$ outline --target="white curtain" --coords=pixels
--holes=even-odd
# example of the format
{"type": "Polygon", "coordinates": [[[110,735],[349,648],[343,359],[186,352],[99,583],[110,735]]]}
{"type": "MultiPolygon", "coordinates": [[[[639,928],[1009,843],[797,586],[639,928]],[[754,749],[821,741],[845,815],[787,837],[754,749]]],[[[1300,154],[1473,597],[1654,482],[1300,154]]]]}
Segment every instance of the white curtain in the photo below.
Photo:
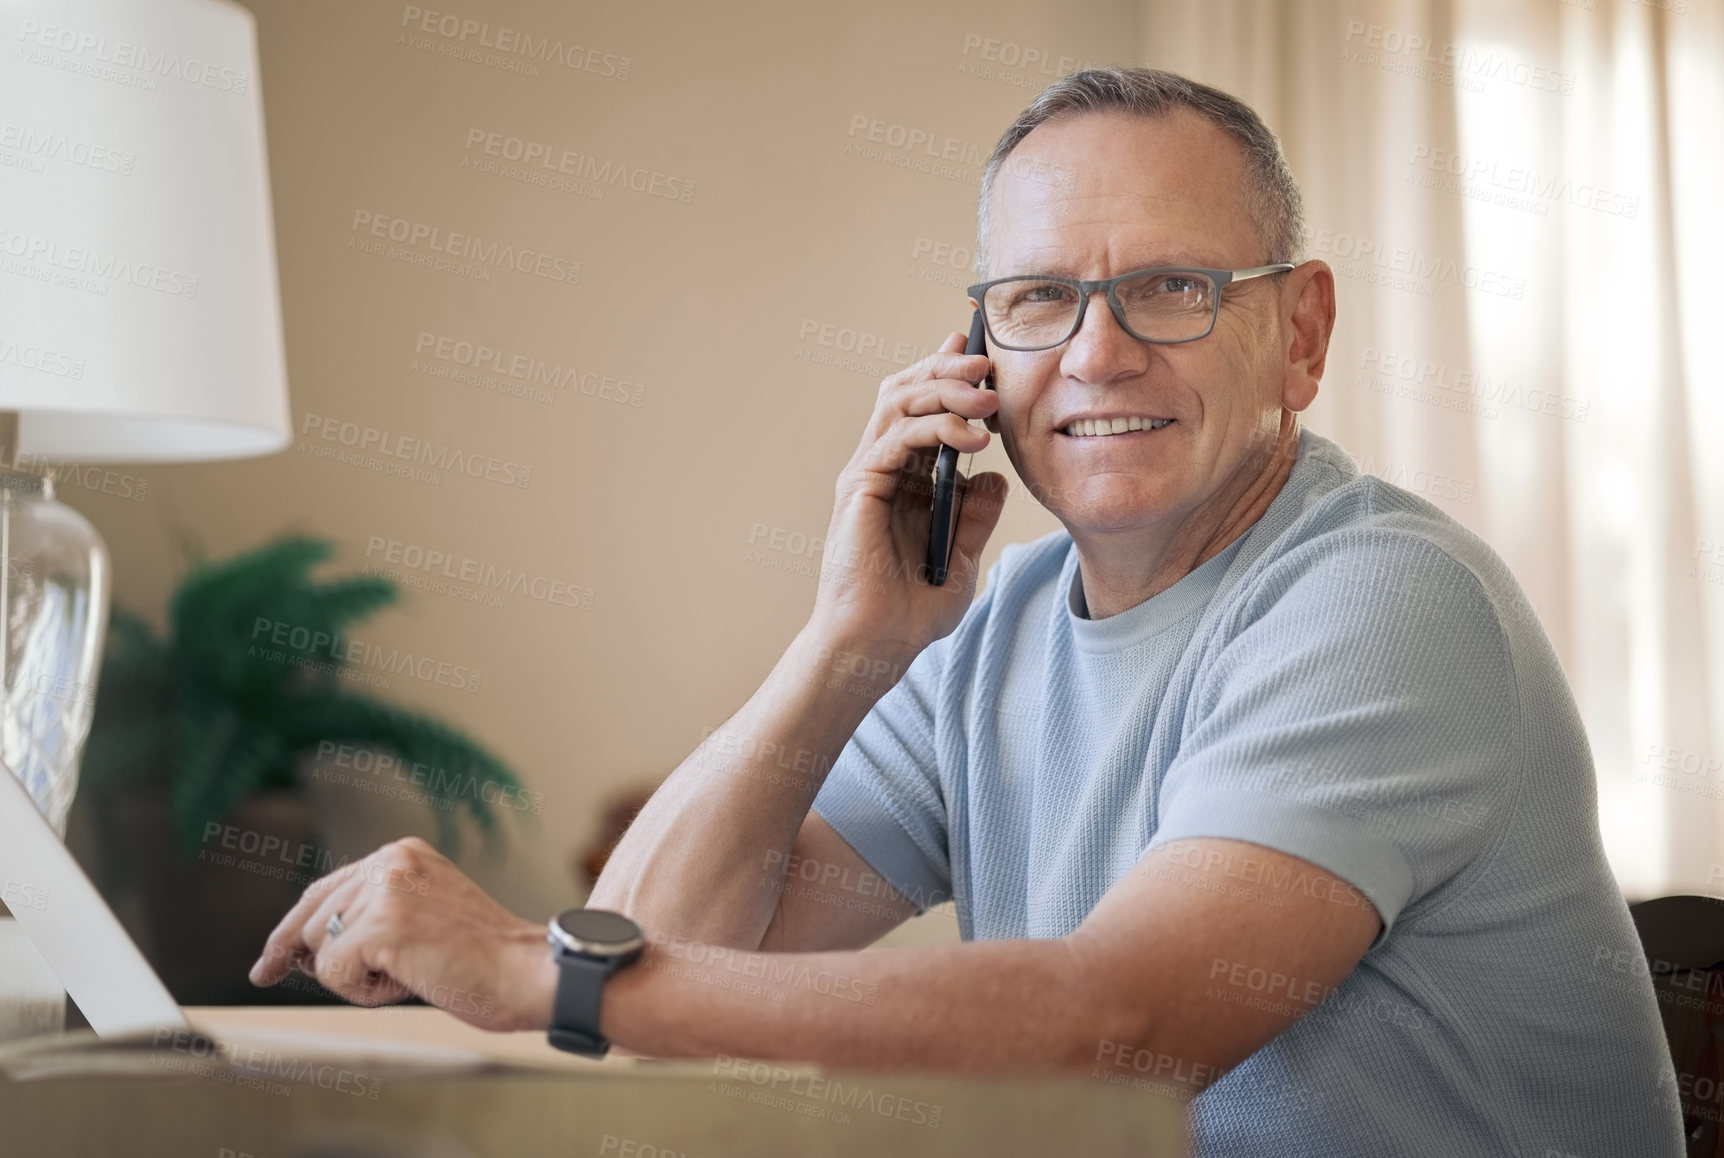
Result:
{"type": "Polygon", "coordinates": [[[1307,200],[1308,254],[1336,266],[1340,316],[1321,395],[1305,422],[1343,444],[1369,470],[1429,498],[1495,547],[1535,607],[1573,688],[1593,747],[1604,846],[1630,899],[1680,892],[1724,893],[1724,289],[1724,0],[1429,0],[1423,3],[1288,3],[1283,0],[1149,0],[1139,59],[1214,84],[1252,103],[1282,138],[1307,200]]]}

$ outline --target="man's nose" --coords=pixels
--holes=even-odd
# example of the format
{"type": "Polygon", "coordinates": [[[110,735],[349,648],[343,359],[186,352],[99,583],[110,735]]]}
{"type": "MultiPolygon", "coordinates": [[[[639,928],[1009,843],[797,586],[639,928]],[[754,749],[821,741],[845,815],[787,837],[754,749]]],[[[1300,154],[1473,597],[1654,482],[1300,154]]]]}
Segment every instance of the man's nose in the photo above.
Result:
{"type": "Polygon", "coordinates": [[[1105,290],[1092,291],[1080,328],[1067,342],[1062,358],[1062,372],[1070,377],[1089,382],[1104,383],[1123,372],[1139,371],[1147,365],[1148,357],[1145,343],[1134,337],[1123,328],[1107,302],[1105,290]]]}

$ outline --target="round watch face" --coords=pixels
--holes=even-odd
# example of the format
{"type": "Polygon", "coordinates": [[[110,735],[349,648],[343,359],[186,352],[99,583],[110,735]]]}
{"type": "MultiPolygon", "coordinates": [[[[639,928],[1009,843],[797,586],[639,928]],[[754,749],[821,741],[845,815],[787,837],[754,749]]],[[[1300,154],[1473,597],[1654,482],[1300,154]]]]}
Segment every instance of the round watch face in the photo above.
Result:
{"type": "Polygon", "coordinates": [[[644,939],[640,928],[626,916],[611,911],[590,909],[572,909],[559,914],[551,921],[552,937],[570,951],[597,956],[618,956],[636,951],[643,946],[644,939]]]}

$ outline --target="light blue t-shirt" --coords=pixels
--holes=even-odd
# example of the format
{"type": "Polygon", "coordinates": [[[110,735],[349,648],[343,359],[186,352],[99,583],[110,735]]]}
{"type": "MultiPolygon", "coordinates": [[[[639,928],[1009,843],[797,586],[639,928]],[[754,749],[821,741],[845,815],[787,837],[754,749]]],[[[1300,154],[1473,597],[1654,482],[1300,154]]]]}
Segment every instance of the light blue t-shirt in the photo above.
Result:
{"type": "MultiPolygon", "coordinates": [[[[1224,551],[1146,602],[1103,620],[1088,619],[1072,539],[1063,531],[1006,550],[955,633],[929,646],[867,716],[834,765],[813,806],[879,874],[920,905],[953,896],[964,939],[1055,938],[1071,932],[1152,844],[1229,837],[1299,856],[1368,896],[1385,927],[1357,968],[1327,996],[1245,969],[1221,969],[1207,1001],[1278,1001],[1311,1011],[1191,1102],[1196,1151],[1203,1156],[1680,1155],[1675,1079],[1649,979],[1619,966],[1640,954],[1635,930],[1602,851],[1588,739],[1555,654],[1518,586],[1492,548],[1427,501],[1367,474],[1334,442],[1303,429],[1291,476],[1259,521],[1224,551]]],[[[1190,869],[1196,887],[1252,889],[1266,905],[1288,889],[1335,889],[1324,874],[1270,882],[1247,857],[1190,869]]],[[[1137,1077],[1098,1042],[1098,1072],[1137,1077]]]]}

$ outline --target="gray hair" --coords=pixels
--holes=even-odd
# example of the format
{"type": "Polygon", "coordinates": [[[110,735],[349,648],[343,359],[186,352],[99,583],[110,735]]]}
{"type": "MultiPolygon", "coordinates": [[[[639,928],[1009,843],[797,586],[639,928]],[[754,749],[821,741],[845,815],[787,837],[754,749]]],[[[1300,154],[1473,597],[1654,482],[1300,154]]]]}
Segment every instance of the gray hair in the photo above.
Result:
{"type": "Polygon", "coordinates": [[[977,270],[985,279],[989,241],[988,211],[995,178],[1011,152],[1033,129],[1057,117],[1116,111],[1156,118],[1178,108],[1190,109],[1214,124],[1242,146],[1246,164],[1245,207],[1265,245],[1267,263],[1300,261],[1304,231],[1302,199],[1279,142],[1255,111],[1233,95],[1170,72],[1144,67],[1107,67],[1087,69],[1062,77],[1040,92],[999,140],[987,162],[980,184],[977,241],[977,270]]]}

